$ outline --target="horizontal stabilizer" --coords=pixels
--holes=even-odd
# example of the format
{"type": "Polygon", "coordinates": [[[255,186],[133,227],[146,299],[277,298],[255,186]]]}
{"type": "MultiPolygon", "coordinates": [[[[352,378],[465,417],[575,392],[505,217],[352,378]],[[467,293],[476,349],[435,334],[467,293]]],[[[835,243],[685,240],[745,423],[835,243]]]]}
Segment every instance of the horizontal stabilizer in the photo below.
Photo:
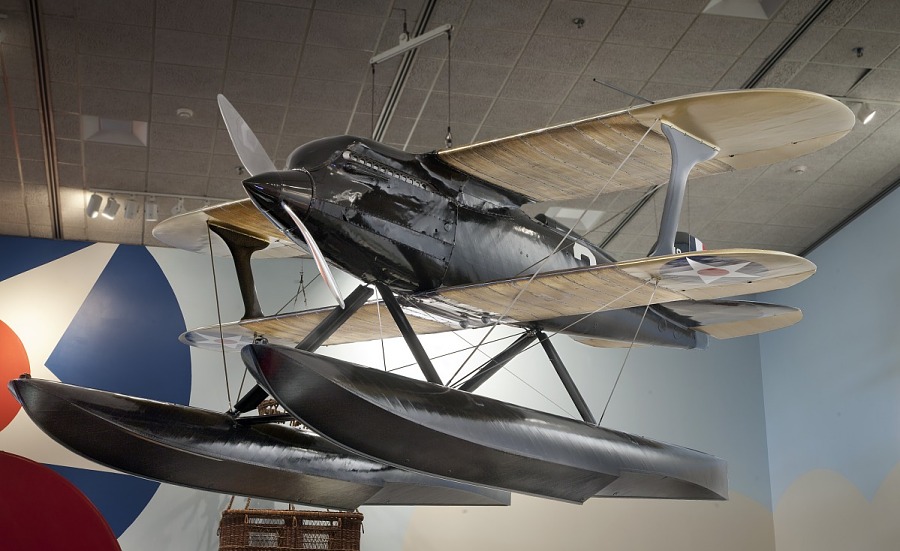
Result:
{"type": "Polygon", "coordinates": [[[802,312],[794,307],[747,301],[707,300],[709,301],[681,301],[667,303],[659,307],[671,313],[687,326],[719,339],[725,339],[757,334],[793,325],[802,319],[802,312]]]}
{"type": "Polygon", "coordinates": [[[726,462],[703,453],[647,439],[421,381],[290,348],[267,345],[251,345],[242,351],[244,361],[261,386],[302,422],[341,447],[403,469],[496,488],[578,503],[593,497],[633,497],[714,500],[726,499],[727,489],[726,462]]]}
{"type": "Polygon", "coordinates": [[[361,505],[509,505],[509,493],[440,479],[397,469],[348,453],[310,432],[273,423],[243,424],[224,414],[187,406],[164,403],[44,380],[19,378],[10,382],[9,387],[33,421],[46,433],[72,451],[108,467],[150,479],[203,490],[339,509],[355,509],[361,505]]]}

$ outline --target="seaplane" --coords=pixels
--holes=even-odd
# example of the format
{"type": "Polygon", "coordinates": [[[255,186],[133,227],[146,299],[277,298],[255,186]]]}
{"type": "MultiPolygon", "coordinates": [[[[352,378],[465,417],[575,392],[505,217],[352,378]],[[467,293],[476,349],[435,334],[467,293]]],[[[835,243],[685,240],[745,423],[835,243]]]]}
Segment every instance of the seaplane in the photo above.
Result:
{"type": "Polygon", "coordinates": [[[802,319],[799,309],[733,298],[797,285],[816,271],[812,262],[788,253],[746,249],[704,250],[700,239],[677,231],[687,181],[802,156],[833,143],[853,128],[853,112],[834,99],[802,90],[760,89],[697,94],[660,101],[503,138],[415,155],[361,137],[341,136],[316,140],[296,148],[279,171],[236,109],[222,95],[217,99],[229,133],[249,177],[242,183],[249,197],[171,218],[155,227],[155,237],[178,248],[233,257],[245,309],[242,320],[187,331],[180,340],[198,347],[228,346],[238,351],[257,384],[224,413],[31,379],[11,380],[11,390],[37,425],[66,447],[104,465],[146,478],[213,491],[344,509],[377,504],[446,505],[506,505],[511,491],[581,504],[591,497],[726,500],[728,466],[717,456],[601,427],[547,335],[566,335],[588,346],[660,346],[687,349],[706,348],[709,338],[731,338],[784,328],[802,319]],[[601,197],[603,193],[668,183],[656,244],[645,258],[617,261],[605,251],[534,207],[546,202],[601,197]],[[337,305],[272,316],[262,314],[254,286],[250,257],[291,255],[300,250],[311,257],[337,305]],[[518,406],[478,394],[479,387],[523,350],[540,344],[582,418],[576,419],[518,406]],[[514,327],[522,333],[504,350],[457,380],[443,381],[420,340],[420,335],[499,326],[514,327]],[[402,336],[423,375],[413,379],[317,353],[320,346],[402,336]],[[347,297],[341,294],[331,268],[353,275],[360,283],[347,297]],[[275,399],[284,413],[268,416],[251,414],[266,399],[275,399]],[[390,313],[391,328],[379,323],[381,309],[390,313]]]}

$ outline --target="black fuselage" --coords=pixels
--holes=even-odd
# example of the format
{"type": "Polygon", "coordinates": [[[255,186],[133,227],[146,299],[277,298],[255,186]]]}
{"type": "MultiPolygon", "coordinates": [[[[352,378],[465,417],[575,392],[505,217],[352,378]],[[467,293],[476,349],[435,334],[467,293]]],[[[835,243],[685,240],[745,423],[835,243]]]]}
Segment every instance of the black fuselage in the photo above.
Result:
{"type": "MultiPolygon", "coordinates": [[[[269,184],[275,183],[279,193],[267,195],[253,190],[252,178],[245,184],[256,205],[296,242],[304,241],[280,203],[285,202],[299,215],[330,262],[363,281],[384,283],[400,296],[436,290],[443,287],[507,279],[530,274],[614,262],[604,251],[554,221],[528,215],[521,207],[532,201],[524,195],[495,186],[448,166],[434,154],[412,155],[363,138],[342,136],[312,141],[294,151],[288,159],[287,170],[277,173],[278,182],[260,175],[269,184]]],[[[705,346],[705,340],[652,307],[644,324],[639,323],[644,309],[632,309],[595,314],[584,319],[547,320],[539,326],[585,337],[630,341],[641,326],[637,341],[688,348],[705,346]]]]}

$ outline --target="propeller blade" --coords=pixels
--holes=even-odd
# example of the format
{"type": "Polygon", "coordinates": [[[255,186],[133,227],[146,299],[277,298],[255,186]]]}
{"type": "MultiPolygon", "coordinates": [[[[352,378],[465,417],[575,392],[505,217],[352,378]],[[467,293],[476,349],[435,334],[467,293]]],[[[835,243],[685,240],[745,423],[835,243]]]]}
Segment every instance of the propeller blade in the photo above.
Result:
{"type": "Polygon", "coordinates": [[[248,173],[252,176],[266,172],[275,171],[276,167],[251,129],[233,106],[223,95],[219,94],[217,98],[220,111],[237,154],[248,173]]]}
{"type": "Polygon", "coordinates": [[[321,251],[309,231],[300,219],[286,203],[282,202],[281,205],[297,226],[302,234],[304,239],[315,262],[319,272],[331,293],[337,301],[342,309],[346,308],[344,302],[332,273],[321,251]]]}

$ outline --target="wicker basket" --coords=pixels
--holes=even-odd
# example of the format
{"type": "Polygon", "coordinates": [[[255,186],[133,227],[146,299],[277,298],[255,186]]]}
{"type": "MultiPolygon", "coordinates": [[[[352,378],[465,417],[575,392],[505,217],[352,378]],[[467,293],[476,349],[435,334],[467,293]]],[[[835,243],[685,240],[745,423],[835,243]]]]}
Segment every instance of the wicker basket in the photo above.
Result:
{"type": "Polygon", "coordinates": [[[223,511],[218,531],[220,551],[310,550],[359,551],[363,517],[359,512],[342,512],[294,510],[249,509],[249,499],[247,509],[233,509],[229,508],[223,511]]]}

